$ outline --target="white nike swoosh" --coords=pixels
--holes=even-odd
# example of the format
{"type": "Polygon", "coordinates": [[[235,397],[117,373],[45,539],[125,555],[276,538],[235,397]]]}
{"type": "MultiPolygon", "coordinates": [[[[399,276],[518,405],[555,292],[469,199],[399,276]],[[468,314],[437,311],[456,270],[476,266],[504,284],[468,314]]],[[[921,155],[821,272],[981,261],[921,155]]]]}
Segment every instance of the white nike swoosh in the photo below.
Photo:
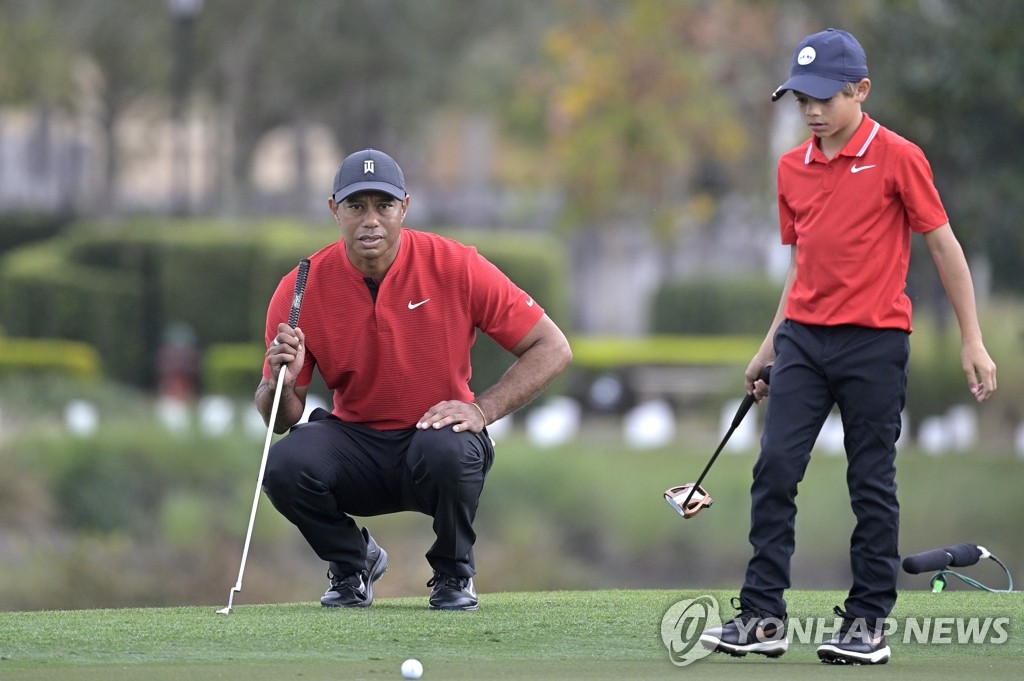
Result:
{"type": "Polygon", "coordinates": [[[527,306],[531,306],[531,308],[534,304],[534,300],[530,297],[527,302],[527,306]]]}
{"type": "Polygon", "coordinates": [[[417,303],[413,303],[411,300],[408,302],[408,309],[412,310],[424,304],[430,300],[430,298],[424,300],[417,303]]]}
{"type": "Polygon", "coordinates": [[[858,167],[855,163],[851,168],[851,173],[855,174],[860,172],[864,170],[870,169],[876,167],[875,165],[867,165],[858,167]]]}

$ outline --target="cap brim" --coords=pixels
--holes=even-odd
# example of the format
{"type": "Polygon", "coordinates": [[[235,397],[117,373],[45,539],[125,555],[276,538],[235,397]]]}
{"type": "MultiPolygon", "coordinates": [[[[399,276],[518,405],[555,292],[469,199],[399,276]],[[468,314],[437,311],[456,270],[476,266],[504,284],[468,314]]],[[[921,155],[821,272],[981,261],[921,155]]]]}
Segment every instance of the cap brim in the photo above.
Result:
{"type": "Polygon", "coordinates": [[[407,194],[404,190],[392,184],[383,182],[359,182],[347,186],[335,192],[333,196],[334,200],[339,203],[351,196],[358,193],[365,192],[381,192],[392,196],[403,201],[407,194]]]}
{"type": "Polygon", "coordinates": [[[772,101],[776,101],[789,91],[797,92],[819,100],[826,100],[836,95],[846,85],[846,81],[837,80],[830,78],[808,74],[801,74],[790,78],[772,93],[772,101]]]}

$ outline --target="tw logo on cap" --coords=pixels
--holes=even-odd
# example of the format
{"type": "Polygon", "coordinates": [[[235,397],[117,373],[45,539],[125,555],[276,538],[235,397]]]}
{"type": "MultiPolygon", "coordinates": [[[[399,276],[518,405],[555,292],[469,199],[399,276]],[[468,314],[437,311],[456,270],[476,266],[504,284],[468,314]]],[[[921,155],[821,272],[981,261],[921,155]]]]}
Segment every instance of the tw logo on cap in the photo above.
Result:
{"type": "Polygon", "coordinates": [[[363,161],[363,174],[374,174],[374,159],[367,159],[363,161]]]}

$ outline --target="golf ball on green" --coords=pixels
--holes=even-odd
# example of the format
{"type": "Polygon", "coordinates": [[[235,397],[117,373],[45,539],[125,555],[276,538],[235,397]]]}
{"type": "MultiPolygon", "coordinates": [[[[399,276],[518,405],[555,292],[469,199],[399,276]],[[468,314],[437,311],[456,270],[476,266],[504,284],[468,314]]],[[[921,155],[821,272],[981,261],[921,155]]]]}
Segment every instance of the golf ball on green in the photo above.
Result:
{"type": "Polygon", "coordinates": [[[401,665],[401,672],[403,677],[407,679],[419,679],[423,673],[423,664],[416,659],[408,659],[401,665]]]}

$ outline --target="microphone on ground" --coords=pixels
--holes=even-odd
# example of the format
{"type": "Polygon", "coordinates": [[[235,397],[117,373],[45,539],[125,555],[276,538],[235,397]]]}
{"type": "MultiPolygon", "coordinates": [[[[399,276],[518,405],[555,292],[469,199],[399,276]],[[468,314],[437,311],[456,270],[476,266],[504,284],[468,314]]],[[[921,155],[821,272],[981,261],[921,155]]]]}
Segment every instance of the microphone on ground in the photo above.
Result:
{"type": "Polygon", "coordinates": [[[912,555],[905,558],[902,563],[903,570],[910,574],[919,574],[925,572],[943,570],[949,567],[965,567],[970,566],[991,555],[989,551],[983,547],[967,543],[961,543],[941,549],[936,549],[912,555]]]}

